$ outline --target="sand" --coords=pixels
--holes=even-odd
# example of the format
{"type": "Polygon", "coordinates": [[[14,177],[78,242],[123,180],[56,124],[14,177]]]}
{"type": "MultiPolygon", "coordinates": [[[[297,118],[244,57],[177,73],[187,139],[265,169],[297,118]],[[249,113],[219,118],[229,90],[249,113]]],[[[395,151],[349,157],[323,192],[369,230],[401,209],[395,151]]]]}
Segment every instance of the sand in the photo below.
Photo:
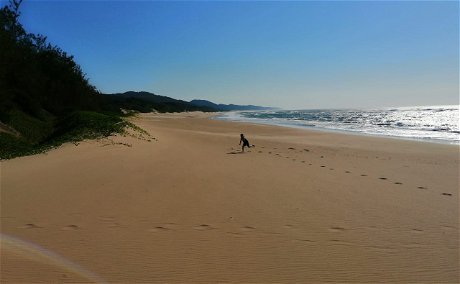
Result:
{"type": "Polygon", "coordinates": [[[34,282],[130,282],[259,282],[415,282],[420,283],[459,282],[459,146],[312,131],[211,120],[201,113],[168,114],[145,114],[133,120],[152,135],[139,139],[128,136],[65,145],[48,153],[1,162],[1,283],[34,282]],[[255,146],[242,155],[238,145],[240,133],[244,133],[255,146]]]}

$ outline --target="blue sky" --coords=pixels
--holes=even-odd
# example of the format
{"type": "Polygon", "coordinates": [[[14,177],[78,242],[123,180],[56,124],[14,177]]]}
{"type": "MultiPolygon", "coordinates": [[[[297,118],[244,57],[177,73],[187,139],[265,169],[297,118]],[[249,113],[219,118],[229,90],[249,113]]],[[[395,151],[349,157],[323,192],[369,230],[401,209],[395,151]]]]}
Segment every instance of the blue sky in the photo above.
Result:
{"type": "Polygon", "coordinates": [[[143,90],[180,99],[189,100],[197,98],[223,103],[252,104],[275,106],[291,109],[308,108],[403,106],[441,104],[458,104],[459,60],[459,2],[359,1],[319,2],[226,2],[82,1],[27,1],[23,3],[21,20],[28,31],[47,35],[49,40],[74,56],[94,85],[103,92],[121,92],[129,90],[143,90]]]}

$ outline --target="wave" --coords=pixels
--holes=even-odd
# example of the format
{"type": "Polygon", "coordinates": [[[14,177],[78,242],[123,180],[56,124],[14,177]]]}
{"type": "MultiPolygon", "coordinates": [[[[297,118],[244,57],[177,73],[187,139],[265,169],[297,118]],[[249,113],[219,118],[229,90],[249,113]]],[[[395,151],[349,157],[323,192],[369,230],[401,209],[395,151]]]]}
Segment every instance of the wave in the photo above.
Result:
{"type": "Polygon", "coordinates": [[[421,139],[426,140],[433,140],[450,143],[460,144],[459,106],[455,105],[450,106],[427,106],[392,108],[365,110],[347,109],[349,110],[325,109],[301,110],[259,111],[248,111],[225,113],[217,119],[245,121],[296,127],[300,127],[353,132],[372,135],[380,135],[396,137],[421,139]]]}

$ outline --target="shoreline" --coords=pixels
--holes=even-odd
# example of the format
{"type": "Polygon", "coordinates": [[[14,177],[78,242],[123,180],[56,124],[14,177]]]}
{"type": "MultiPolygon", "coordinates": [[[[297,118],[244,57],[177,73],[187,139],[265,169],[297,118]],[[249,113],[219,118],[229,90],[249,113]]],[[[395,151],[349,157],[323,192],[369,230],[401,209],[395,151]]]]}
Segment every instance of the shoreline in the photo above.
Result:
{"type": "Polygon", "coordinates": [[[425,138],[409,137],[393,135],[389,135],[372,133],[368,133],[350,130],[344,129],[339,129],[327,128],[318,126],[300,125],[285,123],[275,123],[261,119],[254,119],[241,117],[232,119],[224,116],[226,112],[222,112],[210,118],[212,119],[224,121],[229,121],[245,123],[259,124],[264,125],[268,125],[291,128],[297,129],[301,129],[315,131],[321,131],[325,132],[334,133],[363,136],[376,137],[388,138],[400,140],[419,141],[419,142],[441,144],[460,146],[460,140],[451,140],[441,139],[425,138]]]}
{"type": "Polygon", "coordinates": [[[232,122],[245,123],[257,125],[268,125],[270,126],[290,128],[308,131],[314,131],[330,133],[335,134],[358,136],[378,138],[398,140],[408,141],[415,142],[428,143],[444,145],[460,146],[460,141],[456,142],[450,142],[447,140],[436,139],[424,138],[412,138],[396,136],[385,135],[371,134],[361,132],[345,130],[324,128],[316,127],[288,125],[271,123],[257,122],[252,121],[234,120],[228,120],[216,118],[210,118],[216,120],[232,122]]]}
{"type": "Polygon", "coordinates": [[[95,275],[109,282],[346,282],[458,282],[458,212],[458,149],[440,144],[424,143],[300,130],[282,127],[213,120],[205,113],[182,113],[178,114],[144,114],[131,121],[146,130],[156,139],[149,140],[120,135],[96,141],[84,141],[78,145],[67,144],[46,153],[1,162],[2,184],[1,233],[34,245],[59,256],[87,273],[83,274],[37,253],[2,241],[1,282],[79,282],[90,280],[87,275],[95,275]],[[251,144],[257,144],[242,155],[239,144],[239,133],[245,133],[251,144]]]}

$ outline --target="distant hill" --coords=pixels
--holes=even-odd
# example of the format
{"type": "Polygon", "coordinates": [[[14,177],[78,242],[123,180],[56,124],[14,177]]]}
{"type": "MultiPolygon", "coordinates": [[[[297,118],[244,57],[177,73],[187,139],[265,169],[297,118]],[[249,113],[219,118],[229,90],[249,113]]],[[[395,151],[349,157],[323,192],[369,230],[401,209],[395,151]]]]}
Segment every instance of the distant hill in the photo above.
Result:
{"type": "Polygon", "coordinates": [[[15,0],[0,8],[0,160],[43,152],[64,143],[109,136],[114,133],[122,133],[131,124],[122,118],[137,112],[150,112],[154,110],[161,112],[205,111],[261,109],[255,106],[218,105],[203,101],[188,102],[146,92],[129,92],[114,94],[101,94],[95,86],[91,85],[85,74],[73,57],[57,46],[50,44],[45,36],[28,33],[19,21],[20,16],[19,7],[22,1],[15,0]]]}
{"type": "Polygon", "coordinates": [[[190,103],[197,106],[213,108],[219,111],[228,111],[249,110],[265,110],[276,109],[272,107],[267,107],[251,105],[245,105],[225,104],[218,104],[205,100],[195,100],[197,99],[190,101],[190,103]]]}
{"type": "Polygon", "coordinates": [[[157,103],[176,102],[187,103],[187,102],[171,98],[166,96],[156,95],[156,94],[144,91],[137,92],[135,91],[126,91],[128,92],[111,94],[110,95],[119,97],[128,98],[135,98],[145,100],[151,102],[157,103]]]}
{"type": "Polygon", "coordinates": [[[28,33],[19,21],[20,15],[19,7],[22,1],[15,0],[0,8],[0,160],[43,152],[64,143],[109,136],[114,133],[121,133],[131,124],[122,117],[132,114],[129,110],[148,112],[155,110],[160,112],[203,111],[215,111],[215,109],[194,105],[187,102],[143,92],[130,92],[113,95],[105,95],[100,93],[95,86],[91,85],[85,74],[73,57],[60,48],[48,42],[45,36],[28,33]],[[126,114],[121,110],[128,110],[126,114]]]}
{"type": "Polygon", "coordinates": [[[216,111],[216,109],[211,107],[197,105],[184,101],[171,98],[170,97],[157,95],[152,93],[143,91],[139,92],[131,91],[122,93],[108,94],[104,95],[108,100],[112,104],[119,108],[134,110],[141,112],[150,112],[154,110],[161,112],[171,112],[194,111],[203,111],[207,112],[216,111]]]}
{"type": "Polygon", "coordinates": [[[267,110],[275,108],[250,105],[221,104],[217,104],[206,100],[193,100],[189,102],[172,98],[165,96],[156,95],[156,94],[144,91],[137,92],[132,91],[122,93],[108,94],[103,95],[110,101],[110,103],[118,108],[134,110],[141,112],[149,112],[153,110],[161,112],[171,112],[194,111],[203,111],[207,112],[214,111],[226,111],[249,110],[267,110]]]}

